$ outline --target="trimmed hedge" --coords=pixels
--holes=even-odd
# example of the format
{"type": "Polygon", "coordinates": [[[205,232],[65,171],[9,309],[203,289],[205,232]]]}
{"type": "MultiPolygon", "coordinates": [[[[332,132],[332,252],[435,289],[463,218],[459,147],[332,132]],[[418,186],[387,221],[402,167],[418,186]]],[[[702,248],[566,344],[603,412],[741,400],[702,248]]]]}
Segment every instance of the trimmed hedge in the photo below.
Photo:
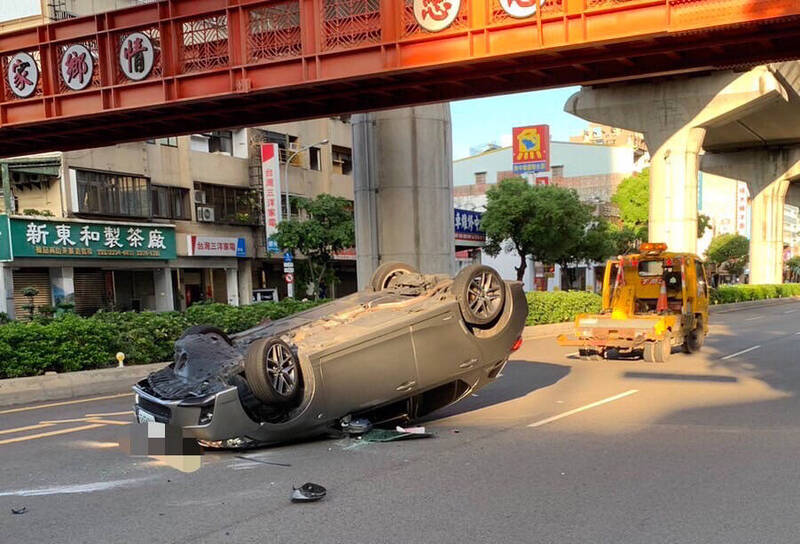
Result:
{"type": "Polygon", "coordinates": [[[711,304],[723,304],[779,298],[785,298],[795,296],[800,296],[800,284],[790,283],[785,284],[763,285],[750,285],[746,284],[721,286],[711,291],[711,304]]]}
{"type": "Polygon", "coordinates": [[[589,292],[579,291],[561,291],[557,292],[530,292],[526,294],[529,310],[527,325],[538,325],[568,322],[574,320],[577,315],[584,313],[599,313],[602,308],[602,299],[600,295],[589,292]]]}
{"type": "Polygon", "coordinates": [[[278,319],[313,307],[322,302],[302,302],[288,300],[277,303],[266,302],[242,307],[233,307],[222,304],[198,304],[181,313],[128,312],[124,313],[100,312],[89,318],[82,318],[74,314],[68,314],[52,319],[43,319],[28,323],[14,321],[0,327],[0,379],[36,375],[49,371],[62,372],[100,368],[114,364],[115,354],[120,351],[125,352],[127,364],[146,364],[171,360],[173,356],[173,343],[188,326],[201,324],[216,326],[228,333],[235,333],[253,327],[265,319],[278,319]]]}

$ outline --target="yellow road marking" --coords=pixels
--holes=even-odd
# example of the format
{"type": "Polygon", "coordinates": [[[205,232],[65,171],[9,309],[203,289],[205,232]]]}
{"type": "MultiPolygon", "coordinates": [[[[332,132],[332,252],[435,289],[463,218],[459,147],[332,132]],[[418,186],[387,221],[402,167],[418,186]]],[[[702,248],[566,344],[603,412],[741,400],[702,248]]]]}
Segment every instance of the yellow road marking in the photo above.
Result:
{"type": "Polygon", "coordinates": [[[52,426],[54,425],[50,423],[40,423],[40,424],[11,429],[0,430],[0,434],[10,434],[18,432],[21,432],[29,430],[34,430],[52,426]]]}
{"type": "Polygon", "coordinates": [[[130,415],[134,413],[133,410],[128,410],[126,411],[106,413],[98,413],[86,414],[85,417],[102,417],[115,416],[130,415]]]}
{"type": "Polygon", "coordinates": [[[39,423],[43,424],[56,425],[70,423],[87,422],[88,418],[84,417],[82,418],[69,419],[59,420],[52,420],[42,421],[39,423]]]}
{"type": "Polygon", "coordinates": [[[124,426],[129,425],[133,423],[132,421],[124,421],[108,420],[91,418],[86,420],[91,423],[100,423],[106,425],[113,425],[124,426]]]}
{"type": "Polygon", "coordinates": [[[2,440],[0,440],[0,445],[15,443],[53,436],[60,435],[97,428],[106,426],[103,424],[91,424],[87,425],[66,429],[37,434],[2,440]]]}
{"type": "Polygon", "coordinates": [[[96,397],[88,399],[84,399],[60,402],[28,407],[11,409],[0,411],[0,415],[4,414],[15,413],[34,410],[69,405],[78,404],[125,397],[129,396],[133,396],[133,393],[123,393],[119,394],[96,397]]]}

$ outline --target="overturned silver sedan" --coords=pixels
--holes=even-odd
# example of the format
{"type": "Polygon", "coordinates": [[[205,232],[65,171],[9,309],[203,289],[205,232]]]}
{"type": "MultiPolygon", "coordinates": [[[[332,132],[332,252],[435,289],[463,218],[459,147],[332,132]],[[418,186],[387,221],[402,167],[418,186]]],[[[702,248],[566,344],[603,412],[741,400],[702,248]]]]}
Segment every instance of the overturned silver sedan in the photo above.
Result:
{"type": "Polygon", "coordinates": [[[519,347],[527,315],[527,304],[520,282],[504,282],[494,269],[480,265],[468,266],[455,277],[421,274],[403,263],[385,263],[374,273],[369,289],[274,322],[268,322],[230,337],[215,327],[191,327],[175,344],[175,362],[134,385],[138,421],[156,421],[183,427],[185,433],[211,445],[227,446],[276,443],[322,434],[337,426],[346,416],[365,417],[376,423],[413,420],[457,401],[495,380],[513,351],[519,347]]]}

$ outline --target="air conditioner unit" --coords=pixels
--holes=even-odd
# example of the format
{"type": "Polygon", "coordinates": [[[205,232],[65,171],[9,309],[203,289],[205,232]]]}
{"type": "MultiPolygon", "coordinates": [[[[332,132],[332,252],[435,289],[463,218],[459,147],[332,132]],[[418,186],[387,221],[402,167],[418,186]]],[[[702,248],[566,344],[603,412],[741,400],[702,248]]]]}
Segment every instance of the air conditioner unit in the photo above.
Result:
{"type": "Polygon", "coordinates": [[[197,204],[206,204],[207,200],[206,199],[206,195],[205,191],[198,190],[194,190],[194,203],[197,204]]]}
{"type": "Polygon", "coordinates": [[[197,222],[214,222],[215,220],[214,208],[208,207],[197,207],[197,222]]]}

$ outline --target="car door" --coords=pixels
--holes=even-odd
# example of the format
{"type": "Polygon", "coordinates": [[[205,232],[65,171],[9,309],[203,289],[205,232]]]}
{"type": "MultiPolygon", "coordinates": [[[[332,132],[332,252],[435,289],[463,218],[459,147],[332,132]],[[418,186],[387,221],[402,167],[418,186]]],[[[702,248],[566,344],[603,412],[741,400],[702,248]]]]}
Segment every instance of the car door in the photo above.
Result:
{"type": "Polygon", "coordinates": [[[412,345],[410,327],[406,325],[374,334],[364,340],[345,347],[340,350],[320,358],[322,381],[329,411],[333,415],[342,415],[387,403],[395,399],[407,396],[417,388],[417,376],[412,345]]]}
{"type": "Polygon", "coordinates": [[[457,304],[447,310],[417,322],[411,328],[420,387],[424,389],[436,386],[454,380],[456,376],[480,365],[480,352],[477,344],[469,332],[462,325],[457,304]]]}

